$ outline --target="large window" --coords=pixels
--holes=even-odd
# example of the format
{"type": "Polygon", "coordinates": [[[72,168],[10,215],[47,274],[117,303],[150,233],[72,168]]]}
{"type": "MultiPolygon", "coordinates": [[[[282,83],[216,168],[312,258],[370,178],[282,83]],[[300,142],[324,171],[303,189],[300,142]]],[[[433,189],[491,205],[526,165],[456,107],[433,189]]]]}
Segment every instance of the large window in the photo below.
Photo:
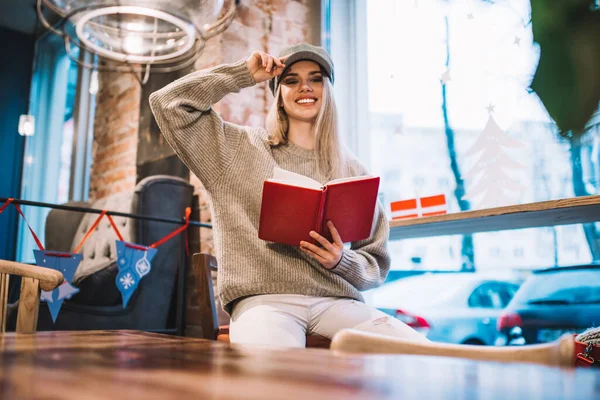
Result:
{"type": "MultiPolygon", "coordinates": [[[[539,47],[533,42],[528,1],[516,0],[485,1],[417,0],[357,0],[349,2],[330,0],[330,28],[327,38],[336,66],[336,91],[346,141],[373,173],[382,176],[381,197],[391,217],[390,202],[440,194],[446,195],[448,213],[595,194],[600,184],[599,125],[592,120],[587,134],[580,140],[562,138],[537,96],[528,89],[539,58],[539,47]]],[[[390,243],[394,269],[456,270],[525,269],[586,263],[600,259],[599,234],[594,224],[589,224],[475,234],[402,240],[390,243]]]]}
{"type": "MultiPolygon", "coordinates": [[[[95,107],[95,93],[90,93],[91,71],[80,68],[66,53],[63,42],[59,36],[46,34],[36,42],[35,61],[31,87],[29,113],[35,117],[35,134],[27,138],[25,149],[21,195],[20,199],[58,204],[73,200],[87,200],[93,131],[93,111],[95,107]]],[[[33,250],[38,248],[24,222],[20,220],[17,256],[18,261],[33,262],[33,250]]],[[[50,209],[28,206],[24,206],[23,211],[30,225],[44,243],[45,219],[50,209]]],[[[76,50],[72,57],[81,57],[76,50]]]]}

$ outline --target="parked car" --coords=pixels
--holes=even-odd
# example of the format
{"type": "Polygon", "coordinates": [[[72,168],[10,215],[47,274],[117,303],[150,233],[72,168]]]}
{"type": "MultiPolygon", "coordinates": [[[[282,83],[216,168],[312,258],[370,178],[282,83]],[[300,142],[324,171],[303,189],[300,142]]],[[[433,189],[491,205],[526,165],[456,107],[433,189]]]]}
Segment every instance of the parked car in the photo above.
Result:
{"type": "Polygon", "coordinates": [[[503,308],[507,305],[519,286],[519,280],[497,279],[481,273],[429,273],[405,278],[384,285],[379,288],[365,292],[365,299],[367,303],[399,319],[415,329],[423,333],[430,339],[434,341],[463,344],[493,345],[497,335],[496,320],[503,308]]]}
{"type": "Polygon", "coordinates": [[[565,333],[579,333],[590,327],[600,326],[600,264],[591,266],[561,267],[536,271],[527,278],[498,320],[497,327],[499,334],[496,345],[515,345],[541,343],[555,340],[565,333]]]}

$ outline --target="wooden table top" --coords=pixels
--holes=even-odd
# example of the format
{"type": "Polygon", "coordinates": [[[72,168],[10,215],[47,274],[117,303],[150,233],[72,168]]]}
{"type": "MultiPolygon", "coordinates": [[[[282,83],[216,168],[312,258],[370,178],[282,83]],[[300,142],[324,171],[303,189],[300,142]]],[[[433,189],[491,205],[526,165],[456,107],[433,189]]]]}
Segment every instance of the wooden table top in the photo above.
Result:
{"type": "Polygon", "coordinates": [[[1,334],[0,399],[169,399],[337,399],[578,399],[600,399],[600,372],[587,369],[568,370],[527,364],[497,364],[445,358],[393,355],[341,355],[321,349],[269,350],[254,347],[232,346],[217,342],[130,331],[92,331],[88,332],[41,332],[33,335],[1,334]]]}

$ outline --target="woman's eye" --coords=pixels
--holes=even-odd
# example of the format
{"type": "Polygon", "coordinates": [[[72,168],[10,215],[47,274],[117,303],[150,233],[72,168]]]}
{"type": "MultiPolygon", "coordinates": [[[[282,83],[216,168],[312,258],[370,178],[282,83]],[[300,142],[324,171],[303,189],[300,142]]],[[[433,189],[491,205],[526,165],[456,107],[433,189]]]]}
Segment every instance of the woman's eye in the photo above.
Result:
{"type": "Polygon", "coordinates": [[[289,85],[296,84],[297,82],[297,80],[291,79],[293,80],[288,80],[284,81],[284,84],[289,85]]]}
{"type": "Polygon", "coordinates": [[[317,77],[310,80],[313,82],[322,82],[322,77],[317,77]]]}

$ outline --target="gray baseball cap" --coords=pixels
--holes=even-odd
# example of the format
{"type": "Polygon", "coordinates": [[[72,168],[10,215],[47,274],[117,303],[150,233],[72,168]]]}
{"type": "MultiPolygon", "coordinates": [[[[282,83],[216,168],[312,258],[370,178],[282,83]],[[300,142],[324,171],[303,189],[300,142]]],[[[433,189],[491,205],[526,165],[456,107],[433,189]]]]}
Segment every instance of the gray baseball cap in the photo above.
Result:
{"type": "Polygon", "coordinates": [[[307,60],[315,62],[321,66],[326,74],[329,78],[332,85],[334,81],[334,66],[331,57],[323,47],[314,46],[306,43],[302,43],[285,48],[280,52],[279,57],[289,56],[285,61],[285,67],[283,73],[269,81],[269,86],[274,96],[280,83],[280,79],[284,76],[287,69],[295,62],[303,60],[307,60]]]}

